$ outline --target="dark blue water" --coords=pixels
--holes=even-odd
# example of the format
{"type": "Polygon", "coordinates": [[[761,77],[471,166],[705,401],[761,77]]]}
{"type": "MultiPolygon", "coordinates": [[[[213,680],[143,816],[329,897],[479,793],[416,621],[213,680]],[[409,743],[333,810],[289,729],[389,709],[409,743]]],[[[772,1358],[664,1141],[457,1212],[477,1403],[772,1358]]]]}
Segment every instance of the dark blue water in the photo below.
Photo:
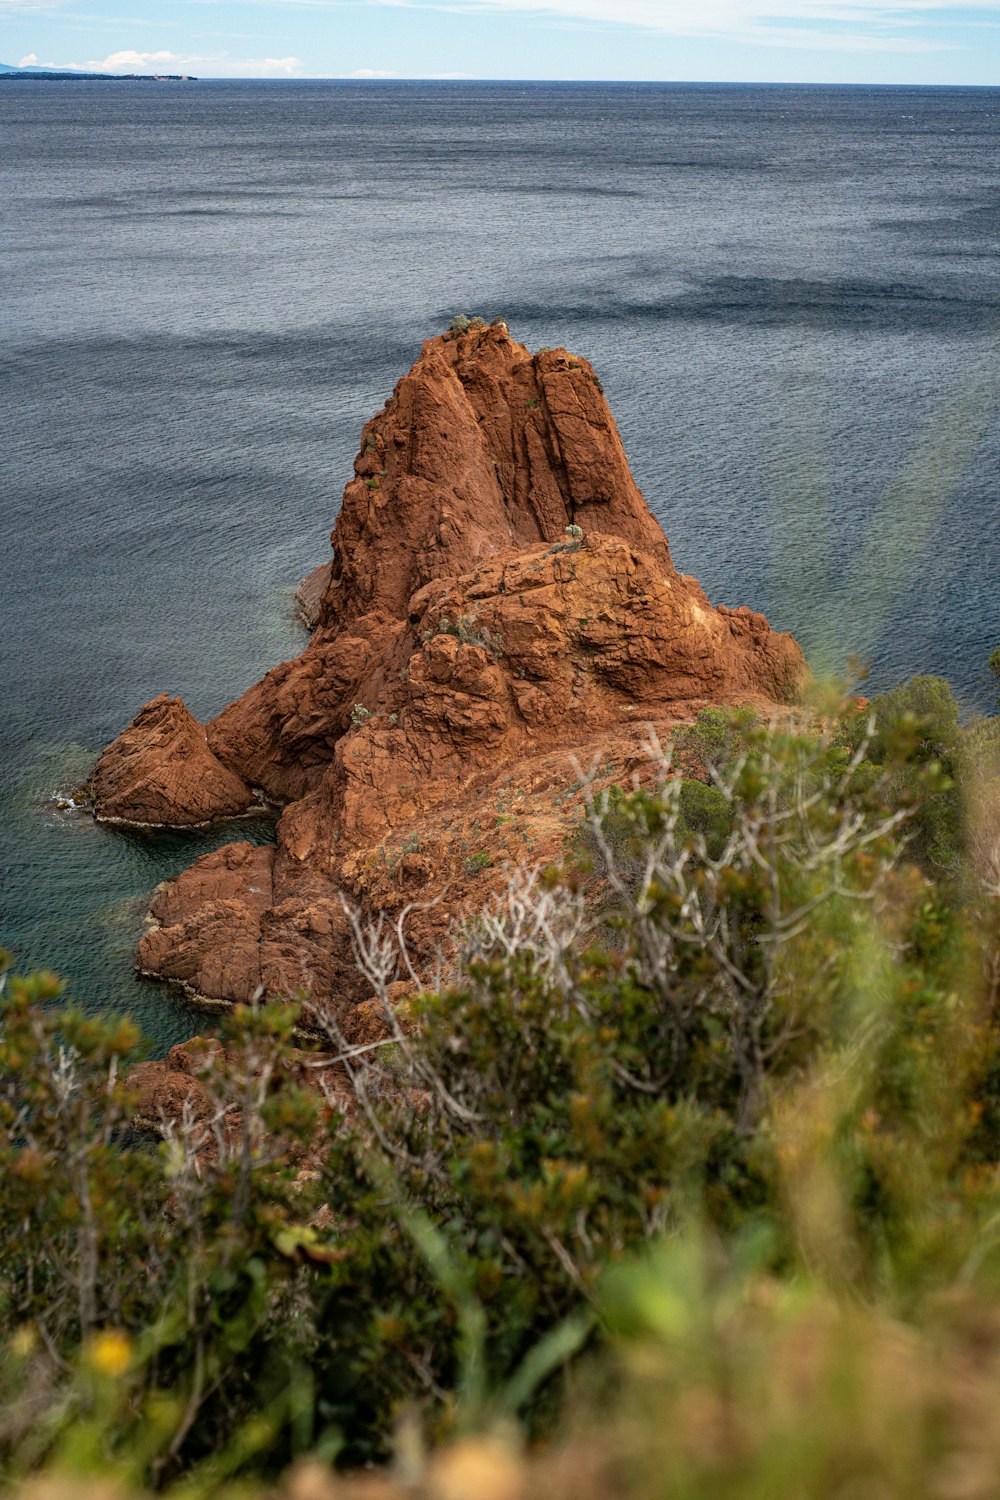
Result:
{"type": "Polygon", "coordinates": [[[989,703],[984,660],[1000,639],[999,377],[1000,90],[383,84],[15,84],[0,88],[0,345],[3,646],[0,685],[0,941],[67,974],[87,1006],[132,1007],[162,1047],[198,1028],[184,1002],[131,976],[131,955],[150,888],[233,830],[181,837],[115,833],[56,811],[51,798],[83,778],[95,753],[154,692],[183,692],[195,713],[209,715],[303,641],[290,605],[293,582],[322,558],[361,427],[430,334],[458,311],[502,314],[529,345],[565,344],[595,361],[636,472],[684,570],[696,573],[716,602],[749,602],[798,635],[818,663],[870,658],[875,688],[920,670],[948,674],[968,707],[989,703]]]}

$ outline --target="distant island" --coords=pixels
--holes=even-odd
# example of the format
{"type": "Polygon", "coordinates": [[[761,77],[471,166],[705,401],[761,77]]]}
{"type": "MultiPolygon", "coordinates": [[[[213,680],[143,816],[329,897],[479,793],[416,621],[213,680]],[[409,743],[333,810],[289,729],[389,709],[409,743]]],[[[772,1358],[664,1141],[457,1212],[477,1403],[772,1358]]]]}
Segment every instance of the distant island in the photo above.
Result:
{"type": "Polygon", "coordinates": [[[57,81],[82,80],[87,81],[197,81],[193,75],[173,75],[165,74],[155,75],[108,73],[79,71],[71,69],[58,69],[35,67],[21,68],[0,64],[0,82],[12,80],[57,81]]]}

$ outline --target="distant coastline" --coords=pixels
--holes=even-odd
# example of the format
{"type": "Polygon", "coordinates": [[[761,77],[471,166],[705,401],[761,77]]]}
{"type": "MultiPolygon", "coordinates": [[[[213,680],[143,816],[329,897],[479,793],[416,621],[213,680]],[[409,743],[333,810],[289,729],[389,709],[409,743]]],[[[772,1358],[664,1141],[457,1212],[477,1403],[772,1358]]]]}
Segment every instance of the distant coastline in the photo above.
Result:
{"type": "Polygon", "coordinates": [[[192,75],[165,75],[119,74],[51,69],[22,69],[0,66],[0,82],[13,81],[48,81],[52,82],[71,81],[147,81],[170,82],[181,81],[186,82],[198,80],[192,75]]]}

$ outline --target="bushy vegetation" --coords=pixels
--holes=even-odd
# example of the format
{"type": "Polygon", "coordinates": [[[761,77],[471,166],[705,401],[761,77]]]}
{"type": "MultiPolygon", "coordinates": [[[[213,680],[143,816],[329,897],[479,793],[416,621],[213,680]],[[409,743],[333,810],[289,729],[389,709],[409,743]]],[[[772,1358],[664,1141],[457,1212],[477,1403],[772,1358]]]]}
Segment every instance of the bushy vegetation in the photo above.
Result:
{"type": "MultiPolygon", "coordinates": [[[[437,624],[438,633],[452,635],[464,644],[479,645],[496,659],[503,655],[503,643],[500,635],[480,623],[477,615],[460,614],[454,621],[442,615],[437,624]]],[[[429,639],[433,632],[428,630],[424,637],[429,639]]]]}
{"type": "MultiPolygon", "coordinates": [[[[471,316],[463,314],[458,314],[451,319],[448,326],[450,332],[455,336],[460,336],[468,332],[482,329],[486,327],[486,321],[482,316],[476,315],[471,316]]],[[[503,321],[498,319],[497,322],[503,321]]]]}
{"type": "Polygon", "coordinates": [[[1000,1461],[1000,1025],[1000,740],[995,719],[964,727],[943,682],[922,678],[868,705],[832,700],[767,725],[750,713],[707,712],[665,753],[653,742],[648,789],[583,787],[580,834],[561,869],[512,871],[503,895],[465,924],[448,984],[424,993],[405,946],[405,921],[370,924],[352,911],[357,960],[385,1014],[385,1039],[352,1046],[334,1016],[298,1003],[238,1009],[203,1053],[190,1099],[158,1143],[142,1133],[128,1070],[139,1040],[129,1022],[90,1020],[61,1005],[54,978],[5,979],[0,1047],[0,1476],[84,1470],[126,1485],[213,1492],[236,1474],[264,1479],[313,1454],[288,1484],[318,1495],[333,1482],[315,1464],[394,1460],[398,1483],[452,1500],[536,1494],[692,1498],[796,1496],[980,1497],[995,1494],[1000,1461]],[[292,1038],[303,1008],[329,1044],[310,1052],[292,1038]],[[514,1432],[551,1439],[539,1457],[519,1457],[514,1432]],[[400,977],[412,983],[404,1014],[394,999],[400,977]]]}

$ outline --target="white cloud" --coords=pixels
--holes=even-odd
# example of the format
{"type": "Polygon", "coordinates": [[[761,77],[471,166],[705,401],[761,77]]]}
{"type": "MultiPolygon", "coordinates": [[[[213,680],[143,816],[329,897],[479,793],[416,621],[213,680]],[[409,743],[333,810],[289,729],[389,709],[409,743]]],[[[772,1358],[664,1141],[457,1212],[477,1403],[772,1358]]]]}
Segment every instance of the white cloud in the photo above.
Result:
{"type": "Polygon", "coordinates": [[[38,64],[38,58],[36,53],[31,53],[19,59],[17,66],[23,68],[34,66],[38,64]]]}
{"type": "MultiPolygon", "coordinates": [[[[227,52],[211,53],[176,53],[164,50],[150,51],[123,49],[111,53],[102,59],[92,59],[82,63],[50,63],[42,65],[71,71],[118,73],[171,74],[194,74],[202,77],[261,78],[293,78],[302,76],[303,64],[298,57],[235,58],[227,52]]],[[[35,66],[38,59],[32,54],[35,66]]]]}
{"type": "Polygon", "coordinates": [[[367,0],[374,6],[436,9],[454,14],[485,13],[523,14],[575,23],[634,28],[674,36],[694,36],[791,47],[917,52],[937,50],[940,44],[916,34],[927,21],[942,18],[950,11],[973,11],[996,16],[1000,11],[997,0],[367,0]]]}
{"type": "MultiPolygon", "coordinates": [[[[609,21],[667,32],[703,24],[712,29],[740,26],[764,18],[878,23],[927,13],[960,10],[999,11],[997,0],[444,0],[433,7],[458,13],[479,10],[540,13],[577,20],[609,21]]],[[[421,5],[421,0],[368,0],[374,5],[421,5]]]]}
{"type": "MultiPolygon", "coordinates": [[[[360,0],[371,8],[396,7],[433,10],[458,15],[521,15],[561,25],[638,30],[665,36],[698,38],[796,50],[912,54],[935,52],[960,43],[940,40],[942,27],[978,20],[980,25],[995,23],[1000,16],[1000,0],[360,0]],[[936,36],[928,33],[930,25],[936,25],[936,36]]],[[[104,60],[69,66],[91,70],[187,72],[209,77],[303,77],[304,65],[297,57],[239,58],[223,53],[149,53],[124,51],[104,60]]],[[[74,0],[0,0],[0,17],[54,11],[74,0]]],[[[240,0],[244,4],[267,8],[335,9],[358,0],[240,0]]],[[[360,68],[348,76],[361,80],[409,76],[375,68],[360,68]]],[[[476,76],[444,72],[427,76],[444,79],[476,76]]],[[[186,0],[189,5],[216,5],[219,0],[186,0]]]]}
{"type": "Polygon", "coordinates": [[[70,0],[0,0],[0,17],[12,15],[31,14],[54,10],[68,3],[70,0]]]}

